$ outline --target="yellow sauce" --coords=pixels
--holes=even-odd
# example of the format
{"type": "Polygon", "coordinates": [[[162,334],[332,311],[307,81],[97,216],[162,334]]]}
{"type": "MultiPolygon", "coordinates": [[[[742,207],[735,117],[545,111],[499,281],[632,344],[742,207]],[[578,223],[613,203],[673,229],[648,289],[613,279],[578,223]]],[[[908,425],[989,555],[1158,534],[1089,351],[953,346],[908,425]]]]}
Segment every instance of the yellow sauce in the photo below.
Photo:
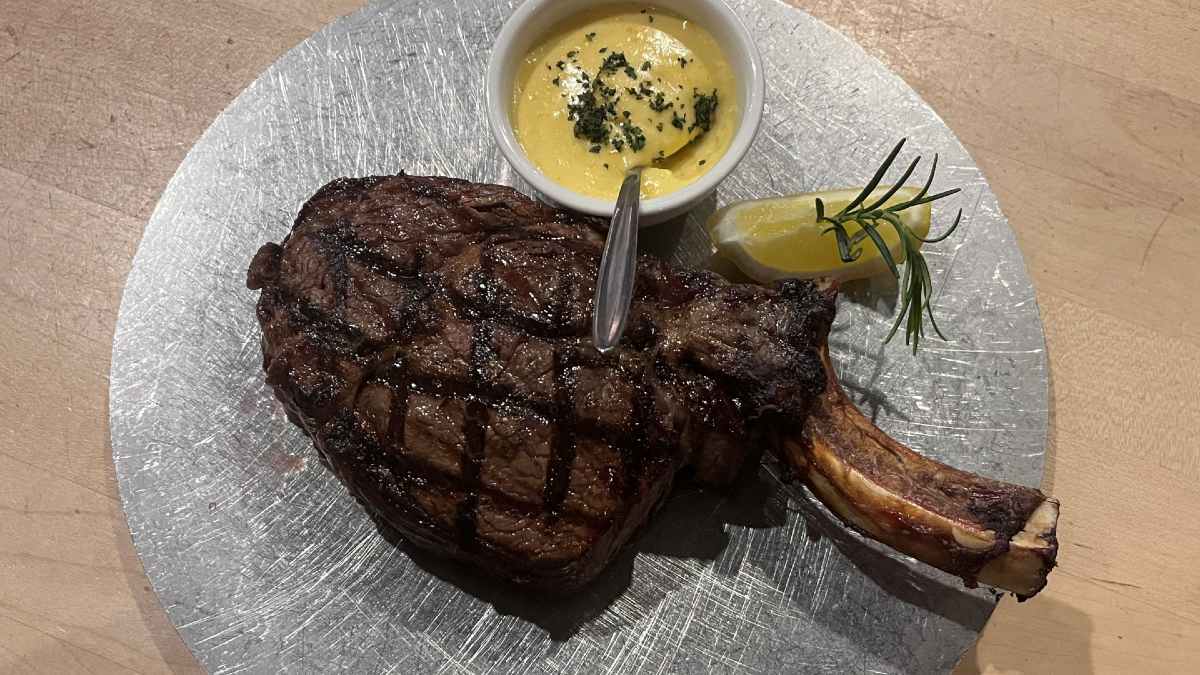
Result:
{"type": "Polygon", "coordinates": [[[615,198],[628,168],[643,166],[642,197],[651,198],[678,190],[711,170],[729,148],[740,117],[734,75],[720,46],[704,28],[681,17],[649,7],[616,5],[587,11],[555,29],[525,57],[515,81],[511,113],[515,133],[530,160],[550,179],[578,193],[604,199],[615,198]]]}

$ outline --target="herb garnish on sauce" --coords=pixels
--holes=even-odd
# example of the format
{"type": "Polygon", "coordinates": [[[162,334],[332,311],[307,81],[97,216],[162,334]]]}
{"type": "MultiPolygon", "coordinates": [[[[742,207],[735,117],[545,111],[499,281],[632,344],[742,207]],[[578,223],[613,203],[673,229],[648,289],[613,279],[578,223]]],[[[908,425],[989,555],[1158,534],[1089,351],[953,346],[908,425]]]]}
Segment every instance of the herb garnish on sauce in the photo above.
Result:
{"type": "Polygon", "coordinates": [[[698,127],[704,132],[708,132],[711,128],[718,104],[718,97],[717,92],[714,88],[712,95],[707,95],[701,94],[698,90],[694,90],[694,108],[696,120],[694,124],[688,129],[690,131],[698,127]]]}
{"type": "MultiPolygon", "coordinates": [[[[578,68],[576,60],[578,51],[567,51],[566,58],[572,61],[576,81],[583,85],[583,91],[568,97],[568,119],[574,122],[573,135],[588,142],[590,152],[599,153],[606,144],[618,153],[628,147],[635,153],[646,147],[645,130],[632,122],[631,113],[627,110],[618,115],[617,111],[620,95],[618,88],[606,84],[602,78],[622,74],[637,83],[637,87],[629,86],[622,87],[624,93],[639,101],[648,100],[648,105],[653,112],[662,114],[671,109],[671,125],[677,129],[684,129],[688,118],[675,110],[675,102],[667,100],[667,94],[653,86],[649,79],[641,80],[637,69],[632,66],[623,52],[610,52],[609,47],[601,47],[598,52],[606,55],[594,80],[587,72],[578,68]]],[[[698,137],[711,130],[718,104],[717,91],[709,95],[693,89],[695,121],[686,131],[700,130],[698,137]]],[[[653,64],[646,60],[640,67],[641,72],[649,72],[653,64]]],[[[566,78],[556,76],[551,83],[561,88],[566,78]]],[[[651,121],[656,131],[662,132],[665,124],[651,121]]],[[[558,61],[556,65],[560,71],[567,71],[566,62],[558,61]]],[[[681,67],[686,67],[690,60],[680,56],[679,61],[681,67]]],[[[596,33],[589,33],[584,36],[590,43],[595,37],[596,33]]]]}

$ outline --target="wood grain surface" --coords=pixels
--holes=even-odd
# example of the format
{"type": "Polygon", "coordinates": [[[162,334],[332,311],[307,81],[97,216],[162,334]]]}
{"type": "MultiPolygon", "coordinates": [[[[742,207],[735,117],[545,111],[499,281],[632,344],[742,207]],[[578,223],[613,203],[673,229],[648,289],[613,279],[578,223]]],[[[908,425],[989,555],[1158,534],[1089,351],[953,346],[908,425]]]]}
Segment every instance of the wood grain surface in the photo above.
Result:
{"type": "MultiPolygon", "coordinates": [[[[1034,279],[1046,327],[1052,379],[1052,437],[1045,488],[1063,500],[1060,565],[1046,593],[1025,604],[1006,600],[958,669],[964,673],[1193,672],[1200,660],[1200,469],[1200,266],[1200,4],[1193,0],[994,0],[794,0],[853,37],[907,79],[947,119],[984,169],[1015,229],[1034,279]]],[[[158,605],[134,553],[117,496],[107,424],[107,374],[119,296],[142,229],[161,191],[192,143],[234,96],[281,53],[335,17],[360,6],[352,0],[0,0],[0,489],[0,673],[194,672],[197,665],[158,605]]]]}

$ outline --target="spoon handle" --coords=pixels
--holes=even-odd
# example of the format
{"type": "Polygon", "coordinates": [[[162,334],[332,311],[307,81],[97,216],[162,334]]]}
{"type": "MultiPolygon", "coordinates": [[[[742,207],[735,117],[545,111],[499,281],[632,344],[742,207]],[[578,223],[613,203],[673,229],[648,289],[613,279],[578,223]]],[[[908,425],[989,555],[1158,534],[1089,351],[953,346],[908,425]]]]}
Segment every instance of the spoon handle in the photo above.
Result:
{"type": "Polygon", "coordinates": [[[607,353],[616,347],[624,331],[635,284],[636,258],[640,208],[640,170],[634,170],[623,180],[603,252],[595,290],[593,322],[593,342],[599,352],[607,353]]]}

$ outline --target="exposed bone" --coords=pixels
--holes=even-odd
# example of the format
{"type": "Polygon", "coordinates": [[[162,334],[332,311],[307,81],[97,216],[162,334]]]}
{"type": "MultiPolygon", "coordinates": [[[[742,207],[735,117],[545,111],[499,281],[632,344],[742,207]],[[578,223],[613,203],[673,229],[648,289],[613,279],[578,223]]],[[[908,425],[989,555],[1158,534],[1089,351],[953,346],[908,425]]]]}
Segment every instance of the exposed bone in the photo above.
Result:
{"type": "Polygon", "coordinates": [[[930,565],[961,577],[969,587],[979,582],[1011,591],[1023,600],[1042,590],[1058,553],[1056,531],[1059,503],[1038,490],[981,477],[920,456],[881,431],[851,402],[836,379],[826,349],[822,355],[828,375],[826,391],[817,401],[801,436],[782,441],[783,452],[818,498],[846,523],[877,540],[930,565]]]}

